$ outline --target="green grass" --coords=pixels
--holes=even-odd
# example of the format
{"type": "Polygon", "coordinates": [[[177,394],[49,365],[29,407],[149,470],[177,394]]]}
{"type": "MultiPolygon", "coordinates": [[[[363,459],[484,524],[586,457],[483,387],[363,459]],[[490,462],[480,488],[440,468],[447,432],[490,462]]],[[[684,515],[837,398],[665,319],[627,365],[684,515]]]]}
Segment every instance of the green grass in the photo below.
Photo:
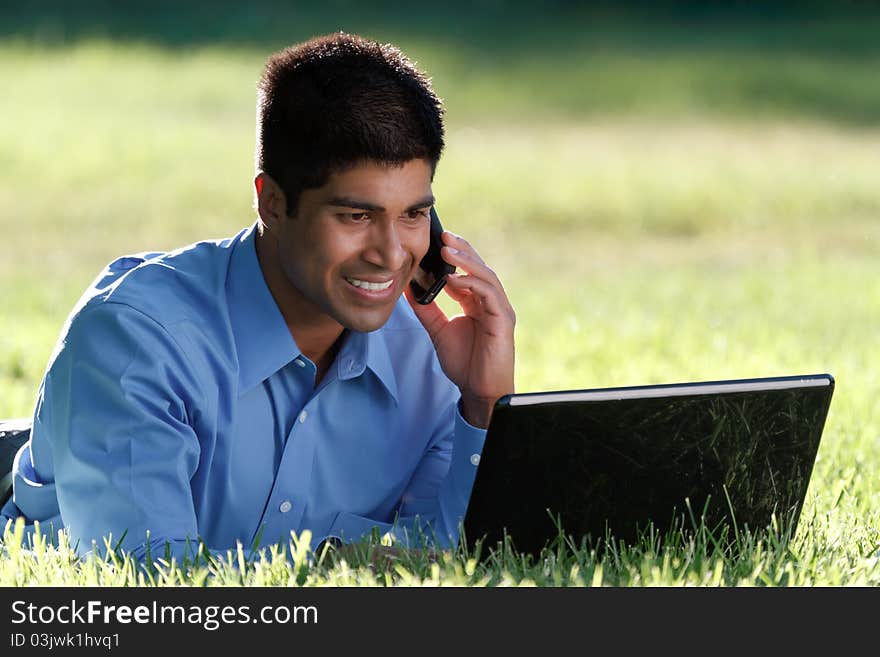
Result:
{"type": "MultiPolygon", "coordinates": [[[[797,537],[792,541],[746,539],[735,554],[723,552],[704,536],[663,546],[643,544],[604,554],[584,545],[550,552],[534,563],[505,550],[479,564],[463,552],[443,555],[437,564],[416,554],[377,568],[367,553],[309,563],[302,543],[286,556],[246,564],[233,552],[229,564],[181,569],[169,566],[144,576],[111,557],[78,563],[64,545],[23,551],[9,543],[0,561],[0,584],[177,584],[728,585],[851,585],[880,583],[880,502],[875,473],[880,460],[880,375],[875,367],[880,308],[880,101],[874,81],[879,49],[866,38],[871,22],[783,29],[776,42],[770,28],[722,26],[710,38],[698,30],[638,28],[628,46],[625,30],[556,26],[569,49],[553,46],[551,27],[540,22],[519,53],[513,44],[480,45],[472,33],[438,34],[375,29],[375,36],[397,40],[429,70],[448,105],[448,146],[433,186],[445,225],[468,238],[499,273],[518,313],[516,389],[523,391],[824,372],[835,374],[837,386],[797,537]]],[[[23,33],[0,41],[0,74],[6,91],[0,105],[0,219],[5,255],[0,264],[0,418],[27,415],[59,330],[79,294],[107,261],[123,253],[176,247],[199,238],[227,236],[251,221],[254,83],[268,49],[244,41],[228,49],[209,42],[171,44],[78,38],[49,46],[23,33]]]]}

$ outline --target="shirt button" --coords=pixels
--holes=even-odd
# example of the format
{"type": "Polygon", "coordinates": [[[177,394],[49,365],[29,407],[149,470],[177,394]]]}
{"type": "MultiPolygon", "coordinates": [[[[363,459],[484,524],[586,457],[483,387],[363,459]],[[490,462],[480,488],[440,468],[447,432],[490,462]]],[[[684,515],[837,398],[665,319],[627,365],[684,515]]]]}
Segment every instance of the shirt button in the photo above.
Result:
{"type": "Polygon", "coordinates": [[[291,502],[287,500],[285,500],[280,504],[279,508],[280,512],[285,513],[289,512],[291,510],[292,506],[291,502]]]}
{"type": "Polygon", "coordinates": [[[299,416],[299,422],[303,424],[306,420],[308,416],[307,410],[303,410],[299,416]]]}
{"type": "Polygon", "coordinates": [[[481,458],[479,454],[474,454],[470,456],[470,461],[472,465],[477,466],[479,465],[481,458]]]}
{"type": "Polygon", "coordinates": [[[297,366],[301,368],[305,367],[305,362],[300,358],[298,358],[294,361],[297,366]]]}

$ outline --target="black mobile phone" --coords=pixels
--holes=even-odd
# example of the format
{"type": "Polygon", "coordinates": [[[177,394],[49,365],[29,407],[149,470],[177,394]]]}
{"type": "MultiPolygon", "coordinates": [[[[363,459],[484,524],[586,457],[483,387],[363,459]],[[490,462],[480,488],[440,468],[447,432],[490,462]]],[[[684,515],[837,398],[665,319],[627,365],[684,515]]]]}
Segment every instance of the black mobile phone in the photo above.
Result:
{"type": "Polygon", "coordinates": [[[455,267],[445,262],[442,258],[440,250],[443,245],[441,238],[443,229],[435,209],[432,207],[430,211],[430,244],[427,252],[416,271],[410,285],[417,301],[423,305],[430,304],[445,285],[447,275],[455,272],[455,267]]]}

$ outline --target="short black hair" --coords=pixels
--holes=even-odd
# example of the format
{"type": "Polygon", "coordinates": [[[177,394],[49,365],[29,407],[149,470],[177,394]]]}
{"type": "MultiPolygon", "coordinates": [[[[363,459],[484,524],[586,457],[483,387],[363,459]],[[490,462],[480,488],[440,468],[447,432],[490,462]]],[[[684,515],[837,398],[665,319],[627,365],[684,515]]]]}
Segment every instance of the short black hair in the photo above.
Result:
{"type": "Polygon", "coordinates": [[[271,176],[280,186],[286,196],[288,216],[295,214],[301,191],[323,186],[331,174],[365,161],[401,165],[413,159],[427,159],[433,175],[444,145],[443,110],[442,101],[434,92],[429,78],[395,46],[340,32],[315,38],[287,48],[270,56],[258,84],[256,167],[271,176]]]}

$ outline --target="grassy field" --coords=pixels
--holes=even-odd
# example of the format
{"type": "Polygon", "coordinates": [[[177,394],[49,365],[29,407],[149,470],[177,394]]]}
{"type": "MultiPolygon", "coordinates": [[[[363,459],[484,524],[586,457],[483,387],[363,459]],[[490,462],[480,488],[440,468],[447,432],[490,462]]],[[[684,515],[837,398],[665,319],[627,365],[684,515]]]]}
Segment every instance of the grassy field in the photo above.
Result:
{"type": "MultiPolygon", "coordinates": [[[[875,20],[769,24],[679,24],[657,28],[541,23],[502,42],[480,44],[478,27],[449,35],[366,24],[365,34],[397,42],[430,72],[448,107],[448,146],[433,186],[444,225],[468,238],[499,273],[517,310],[517,391],[830,372],[838,383],[797,536],[790,543],[746,540],[734,555],[721,552],[704,537],[662,546],[645,544],[603,554],[587,548],[553,550],[534,563],[502,549],[485,564],[459,551],[434,562],[417,554],[373,565],[369,552],[308,562],[303,542],[285,559],[265,557],[247,565],[243,553],[211,568],[161,568],[147,577],[112,559],[76,563],[64,546],[24,552],[9,545],[0,560],[0,584],[195,584],[710,585],[842,585],[880,583],[880,495],[876,475],[880,457],[880,377],[876,368],[880,319],[880,102],[875,20]]],[[[28,416],[49,354],[71,305],[105,263],[123,253],[176,247],[198,239],[228,236],[251,221],[254,85],[265,56],[283,42],[273,33],[270,48],[225,34],[228,44],[155,39],[150,31],[122,40],[85,32],[49,41],[23,23],[19,33],[0,32],[0,75],[6,91],[0,105],[0,220],[5,252],[0,268],[0,417],[28,416]]],[[[318,15],[299,30],[328,31],[335,27],[318,15]]]]}

